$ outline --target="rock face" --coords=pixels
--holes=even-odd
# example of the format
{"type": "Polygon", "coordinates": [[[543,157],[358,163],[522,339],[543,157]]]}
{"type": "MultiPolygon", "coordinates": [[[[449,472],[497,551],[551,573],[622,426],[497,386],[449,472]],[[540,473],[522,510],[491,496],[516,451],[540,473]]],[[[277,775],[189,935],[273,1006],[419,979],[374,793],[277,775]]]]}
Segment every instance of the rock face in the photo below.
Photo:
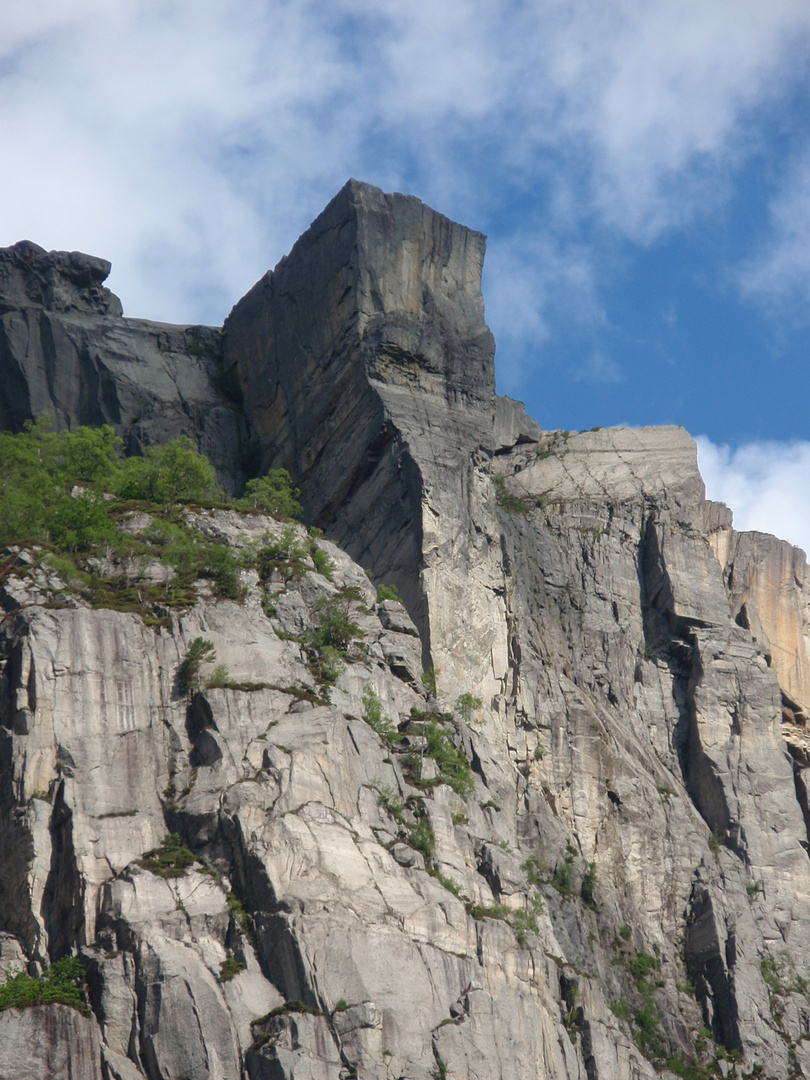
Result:
{"type": "MultiPolygon", "coordinates": [[[[618,1078],[810,1075],[810,861],[808,857],[806,578],[804,556],[775,539],[732,531],[729,513],[705,501],[692,440],[679,428],[543,433],[518,404],[494,395],[493,350],[479,291],[484,239],[410,199],[350,181],[283,261],[236,305],[223,330],[223,369],[239,379],[248,431],[259,440],[264,467],[289,467],[302,489],[307,517],[341,545],[296,534],[304,552],[300,572],[244,570],[242,601],[207,596],[155,626],[135,613],[90,608],[33,555],[8,555],[0,631],[0,969],[40,964],[77,951],[87,962],[89,1018],[60,1005],[0,1012],[0,1075],[9,1080],[36,1075],[260,1080],[618,1078]],[[328,692],[315,684],[309,629],[334,600],[344,604],[360,635],[328,692]],[[195,637],[210,639],[228,676],[183,692],[177,671],[195,637]],[[171,832],[179,835],[198,861],[168,878],[146,857],[171,832]],[[398,587],[406,604],[378,600],[363,568],[398,587]]],[[[36,276],[16,271],[8,302],[35,320],[77,319],[94,341],[123,322],[99,288],[106,268],[89,259],[78,300],[31,300],[31,281],[54,281],[76,262],[36,252],[36,276]]],[[[265,534],[287,544],[281,522],[226,510],[186,511],[205,534],[249,553],[265,534]]],[[[40,345],[29,347],[20,384],[35,386],[40,345]]],[[[142,324],[138,341],[188,332],[142,324]]],[[[124,396],[127,382],[111,368],[115,394],[124,396]]]]}
{"type": "Polygon", "coordinates": [[[784,693],[804,717],[810,710],[810,663],[808,659],[808,642],[810,638],[810,602],[805,552],[769,535],[757,532],[736,532],[725,515],[719,520],[708,520],[709,537],[722,566],[735,620],[750,630],[775,670],[784,693]]]}
{"type": "Polygon", "coordinates": [[[120,300],[101,284],[112,269],[108,261],[79,253],[49,252],[25,240],[0,252],[0,428],[19,431],[26,420],[49,414],[56,430],[109,424],[124,438],[129,454],[183,434],[193,438],[216,465],[225,483],[232,483],[240,475],[246,428],[227,398],[235,395],[221,380],[221,333],[206,327],[180,327],[123,318],[120,300]]]}
{"type": "MultiPolygon", "coordinates": [[[[437,544],[423,510],[428,502],[439,517],[469,508],[475,454],[493,442],[494,342],[485,322],[480,287],[485,238],[448,220],[412,197],[387,194],[350,180],[273,272],[266,275],[233,309],[224,327],[224,361],[242,385],[246,410],[262,443],[265,464],[287,467],[300,481],[308,519],[325,528],[359,561],[396,584],[427,641],[431,634],[430,593],[419,581],[426,555],[437,544]]],[[[455,554],[442,571],[455,574],[455,554]]]]}

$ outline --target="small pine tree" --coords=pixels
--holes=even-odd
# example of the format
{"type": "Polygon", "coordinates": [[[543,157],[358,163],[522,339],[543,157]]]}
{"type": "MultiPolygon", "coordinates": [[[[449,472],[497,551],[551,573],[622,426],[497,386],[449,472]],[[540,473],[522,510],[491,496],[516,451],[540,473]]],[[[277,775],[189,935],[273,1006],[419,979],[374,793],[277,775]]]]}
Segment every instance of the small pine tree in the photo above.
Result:
{"type": "Polygon", "coordinates": [[[183,693],[189,693],[193,690],[199,688],[200,680],[200,671],[203,663],[213,662],[216,657],[216,651],[212,642],[201,637],[197,637],[192,642],[186,655],[178,671],[178,683],[183,693]]]}

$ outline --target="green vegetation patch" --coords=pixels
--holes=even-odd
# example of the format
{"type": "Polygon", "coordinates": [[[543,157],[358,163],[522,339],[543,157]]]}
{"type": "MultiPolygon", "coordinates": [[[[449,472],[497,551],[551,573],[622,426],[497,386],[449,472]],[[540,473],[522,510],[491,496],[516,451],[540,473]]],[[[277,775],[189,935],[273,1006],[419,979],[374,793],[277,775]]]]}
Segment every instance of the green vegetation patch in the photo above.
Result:
{"type": "Polygon", "coordinates": [[[631,975],[637,980],[646,979],[659,965],[659,960],[655,957],[645,953],[638,953],[628,961],[628,969],[631,975]]]}
{"type": "Polygon", "coordinates": [[[473,695],[469,692],[464,692],[457,697],[456,702],[456,708],[462,720],[469,726],[479,726],[481,722],[480,710],[481,710],[483,703],[481,698],[473,695]]]}
{"type": "Polygon", "coordinates": [[[256,566],[261,579],[269,579],[273,573],[278,573],[286,581],[300,579],[309,569],[306,546],[301,540],[298,531],[294,525],[288,524],[283,529],[280,535],[273,537],[268,537],[257,553],[256,566]]]}
{"type": "Polygon", "coordinates": [[[56,1003],[67,1005],[79,1011],[85,1016],[90,1016],[85,994],[86,986],[84,966],[77,957],[65,957],[44,970],[40,977],[33,977],[22,971],[9,971],[5,983],[0,989],[0,1011],[12,1008],[22,1009],[34,1006],[56,1003]]]}
{"type": "Polygon", "coordinates": [[[191,643],[185,657],[178,670],[177,676],[179,688],[186,694],[200,687],[200,674],[203,663],[213,662],[216,656],[215,647],[211,641],[197,636],[191,643]]]}
{"type": "Polygon", "coordinates": [[[427,818],[420,817],[412,824],[406,826],[408,841],[414,849],[422,854],[426,860],[431,860],[435,852],[435,835],[427,818]]]}
{"type": "Polygon", "coordinates": [[[277,1007],[272,1010],[259,1020],[253,1021],[253,1025],[259,1024],[269,1019],[291,1013],[307,1014],[319,1016],[323,1015],[322,1011],[306,1004],[299,1000],[290,1000],[277,1007]]]}
{"type": "Polygon", "coordinates": [[[197,861],[197,857],[184,844],[179,834],[171,833],[166,836],[160,846],[145,853],[137,863],[140,867],[166,879],[183,877],[191,866],[197,861]]]}
{"type": "Polygon", "coordinates": [[[598,907],[595,899],[596,881],[596,866],[595,862],[589,862],[586,866],[585,872],[582,879],[580,894],[581,898],[586,905],[594,910],[598,907]]]}
{"type": "Polygon", "coordinates": [[[472,796],[474,789],[474,784],[472,770],[468,761],[462,750],[455,746],[448,735],[435,720],[430,720],[425,730],[425,736],[427,744],[427,753],[438,765],[441,779],[445,782],[462,798],[472,796]]]}
{"type": "MultiPolygon", "coordinates": [[[[142,456],[121,457],[122,441],[109,426],[54,433],[46,416],[34,422],[28,422],[21,433],[0,432],[0,545],[38,545],[69,591],[94,606],[136,612],[156,626],[169,622],[165,609],[188,607],[196,601],[196,581],[207,578],[216,596],[238,600],[244,595],[239,571],[250,564],[268,576],[274,561],[296,577],[312,566],[329,579],[333,569],[332,559],[310,539],[301,544],[292,525],[257,553],[237,554],[225,543],[212,540],[190,524],[180,504],[226,506],[267,513],[284,520],[299,517],[298,490],[285,470],[276,470],[248,482],[243,498],[229,501],[218,484],[214,468],[189,438],[182,436],[163,445],[146,448],[142,456]],[[164,582],[144,580],[146,566],[155,559],[173,571],[164,582]],[[133,510],[147,513],[149,523],[138,533],[131,528],[133,510]]],[[[0,573],[26,573],[8,563],[0,573]]]]}
{"type": "Polygon", "coordinates": [[[509,491],[506,485],[505,479],[502,474],[494,474],[493,479],[497,504],[508,513],[513,514],[528,514],[533,508],[531,504],[524,499],[515,495],[509,491]]]}
{"type": "Polygon", "coordinates": [[[230,981],[234,978],[242,971],[246,969],[246,965],[232,956],[228,956],[221,964],[218,980],[221,984],[230,981]]]}
{"type": "Polygon", "coordinates": [[[354,620],[357,615],[368,613],[361,590],[355,586],[344,586],[333,596],[321,598],[316,604],[315,617],[316,625],[308,629],[299,640],[306,650],[310,671],[322,688],[333,685],[344,669],[346,661],[362,654],[365,632],[354,620]]]}
{"type": "Polygon", "coordinates": [[[362,698],[364,707],[363,719],[386,742],[393,744],[401,742],[402,738],[393,721],[382,713],[382,706],[379,698],[369,683],[364,689],[362,698]]]}
{"type": "Polygon", "coordinates": [[[258,478],[249,480],[246,485],[244,495],[237,503],[238,508],[259,510],[280,518],[297,520],[301,517],[302,509],[299,499],[301,494],[299,489],[293,486],[292,479],[288,471],[284,469],[275,469],[258,478]]]}
{"type": "Polygon", "coordinates": [[[353,619],[358,613],[367,614],[368,610],[364,602],[361,590],[356,586],[344,586],[334,596],[321,598],[316,604],[316,615],[317,625],[310,633],[309,641],[316,648],[333,648],[345,655],[355,644],[363,641],[365,633],[353,619]]]}
{"type": "Polygon", "coordinates": [[[377,587],[377,603],[381,603],[388,600],[403,603],[395,585],[378,584],[377,587]]]}
{"type": "MultiPolygon", "coordinates": [[[[439,775],[436,779],[423,780],[414,774],[420,762],[419,755],[410,755],[403,760],[403,765],[410,774],[409,778],[414,785],[425,788],[447,783],[461,798],[467,798],[474,793],[474,781],[472,769],[463,751],[455,746],[450,736],[441,725],[453,719],[452,714],[425,712],[412,708],[411,719],[413,725],[419,724],[425,744],[424,754],[435,761],[439,770],[439,775]]],[[[411,727],[409,733],[420,731],[415,727],[411,727]]]]}
{"type": "Polygon", "coordinates": [[[573,894],[575,881],[575,873],[573,863],[574,856],[569,852],[565,856],[562,862],[557,864],[552,874],[551,883],[556,890],[563,896],[569,896],[573,894]]]}
{"type": "Polygon", "coordinates": [[[648,977],[659,967],[660,963],[657,957],[641,952],[630,958],[627,963],[628,971],[635,981],[641,1004],[632,1012],[636,1027],[636,1040],[641,1050],[650,1058],[660,1058],[663,1053],[663,1045],[659,1028],[662,1018],[653,996],[653,986],[648,977]]]}
{"type": "Polygon", "coordinates": [[[232,893],[228,893],[226,900],[227,910],[243,935],[252,941],[252,937],[249,917],[241,901],[232,893]]]}
{"type": "Polygon", "coordinates": [[[223,493],[217,482],[214,468],[188,437],[182,436],[163,445],[148,447],[142,456],[133,456],[120,461],[113,473],[111,490],[123,500],[143,501],[165,505],[185,501],[222,500],[223,493]]]}
{"type": "Polygon", "coordinates": [[[379,791],[379,803],[382,808],[398,825],[398,834],[400,838],[422,854],[429,865],[435,851],[435,836],[429,821],[425,816],[416,816],[411,819],[406,811],[406,806],[391,787],[385,787],[379,791]]]}

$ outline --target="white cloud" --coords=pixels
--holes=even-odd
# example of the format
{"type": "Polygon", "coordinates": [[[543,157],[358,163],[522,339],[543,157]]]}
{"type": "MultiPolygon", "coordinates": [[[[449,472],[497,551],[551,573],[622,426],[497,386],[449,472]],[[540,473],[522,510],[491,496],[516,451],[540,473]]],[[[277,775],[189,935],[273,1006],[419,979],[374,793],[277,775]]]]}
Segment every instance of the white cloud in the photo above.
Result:
{"type": "MultiPolygon", "coordinates": [[[[752,147],[751,116],[794,86],[806,69],[810,9],[805,0],[609,0],[597,6],[588,0],[441,0],[97,0],[47,1],[27,6],[6,4],[0,16],[0,143],[4,151],[4,198],[0,207],[0,244],[27,237],[47,246],[88,249],[114,260],[114,280],[128,312],[159,318],[221,318],[229,304],[278,258],[349,175],[409,190],[473,225],[497,217],[499,191],[548,192],[546,244],[554,256],[572,247],[566,231],[589,219],[642,242],[716,205],[726,195],[729,171],[752,147]]],[[[547,314],[527,297],[515,322],[530,335],[542,334],[547,314]]],[[[556,304],[566,286],[577,296],[576,273],[564,273],[557,288],[546,288],[547,270],[528,271],[541,279],[536,294],[556,304]]],[[[491,254],[505,265],[517,256],[510,240],[498,256],[498,237],[492,237],[491,254]]],[[[576,252],[573,262],[589,265],[587,253],[576,252]]]]}
{"type": "Polygon", "coordinates": [[[0,218],[5,244],[26,236],[48,246],[85,249],[114,259],[113,286],[120,290],[128,313],[175,319],[215,312],[221,319],[230,303],[289,246],[308,221],[308,205],[319,204],[347,178],[358,135],[350,123],[330,122],[330,110],[357,89],[333,39],[311,16],[312,4],[206,3],[159,4],[138,0],[123,8],[98,5],[91,19],[86,9],[68,24],[57,8],[49,31],[29,36],[24,46],[0,60],[0,140],[13,150],[13,168],[4,170],[4,198],[0,218]]]}
{"type": "Polygon", "coordinates": [[[810,441],[778,442],[752,442],[733,450],[724,445],[718,446],[702,435],[697,440],[699,465],[709,498],[726,503],[734,512],[734,527],[740,530],[755,530],[773,534],[802,548],[806,553],[810,552],[810,441]]]}
{"type": "Polygon", "coordinates": [[[758,0],[718,0],[708,5],[687,0],[626,0],[601,6],[601,18],[595,18],[593,4],[576,4],[556,72],[570,128],[578,128],[594,149],[597,200],[605,216],[637,236],[647,236],[697,210],[723,186],[726,165],[743,151],[750,134],[744,125],[752,110],[777,97],[806,64],[807,35],[810,30],[810,8],[796,0],[776,0],[765,5],[758,0]]]}

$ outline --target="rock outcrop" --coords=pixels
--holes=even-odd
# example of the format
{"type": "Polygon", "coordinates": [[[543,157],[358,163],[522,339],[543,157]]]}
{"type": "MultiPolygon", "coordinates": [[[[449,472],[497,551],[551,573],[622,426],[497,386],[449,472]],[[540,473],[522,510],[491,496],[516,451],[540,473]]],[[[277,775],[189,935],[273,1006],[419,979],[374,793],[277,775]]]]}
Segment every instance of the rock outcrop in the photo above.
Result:
{"type": "Polygon", "coordinates": [[[75,252],[48,252],[24,240],[0,252],[0,429],[20,431],[25,421],[47,414],[56,430],[110,424],[124,440],[129,454],[183,434],[193,438],[217,467],[223,482],[231,486],[239,479],[247,446],[244,424],[234,406],[238,391],[222,379],[220,331],[206,327],[169,325],[123,318],[119,299],[102,285],[112,268],[108,261],[75,252]]]}
{"type": "Polygon", "coordinates": [[[806,557],[803,551],[770,535],[757,532],[738,532],[732,528],[730,512],[712,514],[708,521],[709,538],[721,564],[732,605],[732,614],[738,623],[750,631],[778,676],[781,688],[795,710],[806,718],[810,710],[810,661],[807,656],[810,639],[810,599],[806,557]]]}
{"type": "MultiPolygon", "coordinates": [[[[77,952],[87,965],[89,1017],[57,1004],[0,1013],[0,1076],[58,1075],[253,1080],[620,1078],[810,1075],[810,861],[808,857],[806,575],[803,555],[771,538],[732,531],[729,514],[705,500],[693,441],[679,428],[543,433],[517,403],[494,395],[493,348],[479,291],[484,239],[410,199],[350,181],[283,261],[236,305],[223,330],[220,371],[239,383],[246,413],[232,422],[258,441],[263,467],[288,467],[301,487],[307,517],[332,539],[311,539],[259,514],[187,509],[188,521],[250,559],[262,537],[300,549],[295,569],[243,570],[241,601],[201,592],[195,604],[157,617],[90,607],[39,553],[9,552],[4,567],[0,700],[0,968],[40,965],[77,952]],[[343,664],[324,679],[309,630],[335,601],[358,629],[343,664]],[[177,672],[195,637],[210,639],[228,673],[185,691],[177,672]],[[196,861],[168,875],[153,852],[173,833],[196,861]],[[364,571],[398,587],[405,604],[378,598],[364,571]]],[[[122,325],[120,369],[109,366],[116,401],[127,394],[123,357],[134,340],[180,340],[189,331],[125,323],[101,290],[102,263],[36,253],[36,276],[16,271],[3,319],[70,320],[95,342],[122,325]],[[73,265],[87,268],[76,299],[32,299],[30,280],[54,281],[73,265]]],[[[39,337],[0,358],[28,389],[47,370],[39,337]]],[[[213,369],[201,363],[201,398],[212,392],[213,369]]],[[[90,421],[71,403],[64,424],[90,421]]],[[[43,375],[49,412],[61,400],[43,375]]]]}
{"type": "MultiPolygon", "coordinates": [[[[412,197],[387,194],[351,180],[294,246],[293,250],[236,305],[224,327],[224,362],[243,387],[245,408],[262,443],[264,463],[286,467],[300,482],[307,518],[327,530],[360,562],[397,585],[426,641],[431,635],[430,590],[422,579],[425,561],[443,540],[433,534],[424,510],[430,505],[435,518],[455,517],[466,533],[475,454],[493,443],[494,342],[485,322],[480,287],[485,237],[449,221],[412,197]]],[[[448,552],[441,572],[456,574],[458,557],[448,552]]]]}

